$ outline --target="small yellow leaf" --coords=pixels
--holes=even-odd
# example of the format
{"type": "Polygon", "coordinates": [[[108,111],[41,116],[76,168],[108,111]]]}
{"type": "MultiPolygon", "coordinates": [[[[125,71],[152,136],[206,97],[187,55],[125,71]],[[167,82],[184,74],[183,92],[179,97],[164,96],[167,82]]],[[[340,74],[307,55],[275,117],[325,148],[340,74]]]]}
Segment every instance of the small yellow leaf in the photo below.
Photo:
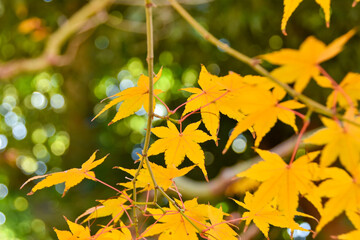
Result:
{"type": "Polygon", "coordinates": [[[201,169],[206,179],[207,179],[207,173],[205,167],[205,158],[204,153],[199,144],[212,139],[211,137],[201,130],[197,130],[200,124],[200,122],[190,124],[186,127],[184,131],[179,132],[175,125],[169,121],[167,121],[168,127],[157,127],[152,129],[153,133],[160,138],[151,145],[148,151],[148,156],[156,155],[160,153],[165,152],[165,162],[167,166],[171,166],[176,167],[180,165],[183,161],[186,156],[197,166],[201,169]]]}
{"type": "Polygon", "coordinates": [[[68,190],[81,182],[85,178],[89,179],[94,180],[95,175],[93,171],[88,171],[94,168],[100,164],[105,160],[108,155],[100,159],[95,161],[94,162],[97,150],[92,155],[86,162],[82,164],[82,168],[73,168],[69,170],[62,172],[53,173],[41,176],[37,176],[29,179],[21,186],[21,188],[29,182],[33,180],[46,177],[34,186],[31,191],[28,195],[32,195],[34,193],[38,190],[55,185],[61,183],[65,183],[65,188],[62,196],[64,196],[68,190]]]}

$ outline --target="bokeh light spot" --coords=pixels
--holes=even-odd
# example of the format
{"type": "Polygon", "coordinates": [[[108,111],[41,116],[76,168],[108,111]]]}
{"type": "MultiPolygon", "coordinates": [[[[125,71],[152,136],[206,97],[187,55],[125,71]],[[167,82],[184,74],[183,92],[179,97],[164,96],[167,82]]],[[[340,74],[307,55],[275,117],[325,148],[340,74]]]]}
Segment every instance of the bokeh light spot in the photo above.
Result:
{"type": "Polygon", "coordinates": [[[283,44],[283,42],[282,38],[278,35],[273,35],[269,40],[269,44],[270,48],[274,50],[278,50],[278,49],[282,48],[283,44]]]}
{"type": "Polygon", "coordinates": [[[59,156],[63,155],[66,149],[66,148],[65,144],[61,141],[59,140],[57,140],[51,144],[51,150],[54,155],[59,156]]]}
{"type": "Polygon", "coordinates": [[[38,164],[37,169],[35,172],[35,174],[40,175],[44,175],[47,171],[47,167],[45,163],[41,161],[38,161],[37,164],[38,164]]]}
{"type": "Polygon", "coordinates": [[[246,136],[245,138],[242,134],[240,135],[233,141],[232,146],[233,151],[237,153],[243,153],[246,149],[247,145],[247,141],[246,136]]]}
{"type": "Polygon", "coordinates": [[[6,221],[6,217],[4,213],[2,212],[0,212],[0,225],[3,225],[6,221]]]}
{"type": "Polygon", "coordinates": [[[123,79],[120,83],[120,85],[119,86],[121,91],[122,91],[128,88],[134,87],[134,85],[133,81],[132,81],[129,79],[123,79]]]}
{"type": "Polygon", "coordinates": [[[110,42],[108,37],[104,36],[100,36],[96,38],[95,41],[95,45],[98,49],[103,50],[109,47],[109,42],[110,42]]]}
{"type": "Polygon", "coordinates": [[[25,138],[27,134],[27,130],[24,124],[22,123],[18,123],[13,127],[12,132],[12,133],[15,139],[20,140],[24,139],[25,138]]]}
{"type": "Polygon", "coordinates": [[[27,200],[23,197],[17,197],[14,201],[14,206],[16,210],[20,211],[24,211],[28,208],[28,204],[29,205],[27,200]]]}
{"type": "Polygon", "coordinates": [[[131,156],[134,161],[139,160],[139,158],[138,154],[140,154],[141,156],[142,152],[142,148],[136,147],[138,148],[134,148],[131,153],[131,156]]]}
{"type": "Polygon", "coordinates": [[[0,150],[2,150],[6,148],[8,143],[8,140],[6,136],[2,134],[0,134],[0,150]]]}
{"type": "Polygon", "coordinates": [[[60,94],[55,94],[51,96],[50,103],[51,106],[56,109],[60,109],[64,106],[65,102],[65,101],[64,97],[60,94]]]}
{"type": "Polygon", "coordinates": [[[33,92],[31,98],[31,102],[32,106],[36,108],[41,110],[42,109],[46,108],[48,102],[46,98],[42,93],[38,92],[33,92]]]}
{"type": "Polygon", "coordinates": [[[6,185],[1,183],[0,186],[0,200],[5,198],[8,194],[8,189],[6,185]]]}
{"type": "Polygon", "coordinates": [[[35,172],[36,171],[38,166],[37,162],[34,158],[22,155],[18,157],[16,161],[17,166],[26,174],[29,175],[35,172]]]}
{"type": "Polygon", "coordinates": [[[5,122],[8,126],[12,127],[16,125],[19,119],[18,115],[16,113],[12,112],[9,112],[5,114],[5,122]]]}
{"type": "Polygon", "coordinates": [[[44,143],[47,139],[47,134],[45,130],[46,129],[41,128],[37,128],[39,129],[34,130],[31,137],[33,142],[36,143],[44,143]]]}

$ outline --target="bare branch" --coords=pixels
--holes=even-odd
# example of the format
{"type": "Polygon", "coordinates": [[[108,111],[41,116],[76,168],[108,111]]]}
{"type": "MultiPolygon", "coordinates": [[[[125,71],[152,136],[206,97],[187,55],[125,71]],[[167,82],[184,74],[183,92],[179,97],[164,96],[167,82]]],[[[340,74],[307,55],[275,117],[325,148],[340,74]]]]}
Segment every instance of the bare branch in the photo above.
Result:
{"type": "Polygon", "coordinates": [[[74,40],[70,44],[65,54],[61,56],[61,50],[66,41],[75,34],[84,32],[104,22],[104,14],[98,14],[103,13],[102,10],[113,3],[113,0],[93,0],[86,5],[77,12],[64,24],[56,31],[49,36],[46,46],[42,54],[38,57],[27,59],[23,59],[13,60],[0,65],[0,80],[4,81],[20,73],[38,71],[50,66],[62,66],[69,63],[75,56],[77,49],[84,40],[84,35],[74,40]],[[69,48],[75,46],[75,50],[69,48]],[[67,53],[71,55],[67,56],[66,57],[67,53]]]}

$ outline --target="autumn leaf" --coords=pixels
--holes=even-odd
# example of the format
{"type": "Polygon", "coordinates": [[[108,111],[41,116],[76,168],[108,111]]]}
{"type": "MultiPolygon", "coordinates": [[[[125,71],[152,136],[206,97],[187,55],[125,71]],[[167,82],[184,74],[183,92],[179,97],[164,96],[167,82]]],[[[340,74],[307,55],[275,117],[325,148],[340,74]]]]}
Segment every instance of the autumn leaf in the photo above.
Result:
{"type": "MultiPolygon", "coordinates": [[[[346,95],[345,97],[343,93],[337,91],[336,96],[336,100],[342,108],[346,109],[350,107],[356,107],[358,106],[358,102],[360,99],[360,74],[351,72],[347,74],[343,80],[339,85],[342,89],[346,95]],[[349,102],[347,98],[347,96],[351,101],[349,104],[349,102]],[[349,105],[351,103],[353,104],[353,106],[349,105]]],[[[327,99],[327,105],[329,108],[333,106],[335,101],[334,96],[335,98],[335,93],[333,92],[332,92],[327,99]]]]}
{"type": "Polygon", "coordinates": [[[218,99],[226,93],[223,87],[218,84],[218,77],[209,73],[202,64],[201,71],[199,77],[198,83],[202,89],[196,88],[186,88],[182,90],[193,93],[187,100],[187,101],[183,115],[185,115],[190,112],[200,110],[203,123],[215,140],[217,139],[217,135],[219,127],[220,116],[219,109],[215,102],[218,99]]]}
{"type": "MultiPolygon", "coordinates": [[[[93,119],[93,120],[110,108],[115,105],[122,102],[115,116],[109,124],[115,123],[117,121],[129,116],[143,107],[147,112],[149,108],[149,79],[146,75],[141,75],[139,79],[136,87],[132,87],[124,90],[110,97],[117,97],[110,101],[93,119]]],[[[156,77],[154,77],[154,85],[158,81],[161,76],[162,70],[161,68],[156,77]]],[[[158,89],[154,89],[154,94],[157,95],[161,93],[162,91],[158,89]]],[[[155,98],[153,102],[155,103],[155,98]]]]}
{"type": "Polygon", "coordinates": [[[310,153],[302,156],[290,164],[286,164],[282,158],[278,155],[264,150],[256,149],[256,151],[264,161],[262,161],[254,165],[249,169],[237,175],[239,177],[247,177],[262,182],[252,198],[252,204],[260,209],[270,203],[276,197],[279,210],[283,212],[285,216],[291,218],[298,213],[296,211],[298,206],[299,194],[303,195],[306,198],[321,212],[322,207],[320,197],[316,192],[316,186],[313,182],[313,180],[318,180],[317,171],[317,164],[312,162],[319,154],[319,151],[310,153]]]}
{"type": "Polygon", "coordinates": [[[119,229],[115,229],[111,227],[106,227],[99,229],[99,231],[95,234],[94,239],[99,240],[112,240],[116,239],[127,240],[133,240],[130,230],[121,222],[120,225],[121,227],[119,231],[119,229]],[[96,235],[96,239],[95,237],[96,235]]]}
{"type": "Polygon", "coordinates": [[[114,222],[118,222],[121,217],[126,210],[130,208],[130,207],[124,204],[130,199],[131,195],[129,197],[124,191],[122,195],[116,198],[104,200],[97,200],[102,205],[94,207],[93,207],[87,210],[76,219],[77,220],[87,215],[90,215],[86,218],[81,222],[83,223],[91,219],[94,219],[111,215],[114,222]]]}
{"type": "Polygon", "coordinates": [[[64,217],[69,227],[70,231],[61,230],[57,230],[55,227],[54,230],[56,233],[58,239],[61,240],[87,240],[91,239],[90,229],[87,227],[83,227],[83,226],[72,222],[65,217],[64,217]]]}
{"type": "MultiPolygon", "coordinates": [[[[350,172],[352,172],[358,164],[360,160],[360,128],[349,123],[345,122],[341,123],[324,117],[321,119],[325,127],[304,140],[304,143],[309,143],[317,145],[325,145],[321,155],[320,162],[320,167],[326,167],[332,164],[339,157],[341,164],[350,172]]],[[[360,118],[351,118],[352,114],[349,111],[344,118],[353,119],[360,124],[360,118]]]]}
{"type": "Polygon", "coordinates": [[[246,220],[246,227],[253,221],[254,223],[265,236],[267,239],[270,226],[271,225],[283,228],[297,229],[304,230],[292,219],[287,217],[282,213],[268,203],[260,205],[258,205],[254,197],[251,193],[247,192],[244,199],[244,203],[237,200],[233,199],[237,204],[248,210],[247,212],[244,212],[242,217],[246,220]]]}
{"type": "Polygon", "coordinates": [[[33,180],[46,177],[34,186],[31,191],[28,195],[32,195],[34,193],[38,190],[55,185],[61,183],[65,182],[65,188],[62,196],[65,196],[66,192],[72,187],[76,186],[79,183],[86,178],[94,181],[95,176],[94,172],[90,170],[101,164],[105,160],[108,155],[98,160],[94,161],[96,156],[96,150],[89,159],[84,163],[83,163],[81,168],[74,168],[61,172],[53,173],[40,176],[36,176],[27,180],[21,187],[21,188],[29,182],[33,180]]]}
{"type": "MultiPolygon", "coordinates": [[[[157,223],[150,226],[146,229],[142,235],[142,237],[146,237],[160,234],[159,240],[198,240],[197,233],[199,233],[197,229],[181,214],[170,204],[170,208],[154,209],[147,209],[157,221],[157,223]],[[164,215],[163,209],[166,213],[164,215]]],[[[194,225],[201,230],[206,229],[205,225],[208,218],[208,205],[200,204],[197,203],[197,199],[193,199],[184,202],[184,209],[183,214],[192,221],[194,225]]],[[[178,206],[182,206],[182,202],[177,201],[178,206]]]]}
{"type": "Polygon", "coordinates": [[[295,109],[302,108],[305,106],[294,100],[291,100],[279,103],[276,96],[271,92],[265,89],[253,87],[252,89],[248,88],[248,90],[239,96],[237,98],[241,111],[247,116],[242,120],[240,120],[232,132],[228,140],[223,153],[225,153],[237,136],[248,129],[252,128],[256,134],[255,146],[259,145],[262,139],[276,123],[278,119],[284,123],[290,126],[297,132],[297,127],[295,123],[295,114],[290,110],[295,109]]]}
{"type": "Polygon", "coordinates": [[[341,52],[344,45],[356,32],[354,28],[344,35],[336,39],[327,46],[322,42],[312,36],[307,38],[301,45],[299,50],[289,49],[284,49],[271,53],[259,56],[259,57],[268,61],[273,64],[281,66],[270,73],[276,78],[286,83],[291,83],[295,82],[295,90],[301,93],[307,85],[311,78],[317,79],[320,74],[320,71],[318,67],[319,64],[332,58],[341,52]]]}
{"type": "Polygon", "coordinates": [[[222,208],[219,209],[209,205],[208,208],[208,216],[211,223],[210,229],[207,233],[206,236],[207,236],[209,240],[218,240],[222,239],[231,240],[235,240],[239,239],[235,236],[239,235],[223,220],[224,215],[229,215],[222,211],[222,208]]]}
{"type": "Polygon", "coordinates": [[[157,127],[152,129],[152,131],[156,136],[160,138],[151,145],[148,151],[148,156],[156,155],[165,152],[165,162],[167,166],[171,166],[176,167],[180,165],[183,161],[186,156],[197,166],[201,169],[206,179],[207,179],[207,172],[205,168],[205,158],[204,153],[199,144],[212,139],[211,137],[202,131],[197,129],[201,122],[192,123],[187,126],[183,132],[179,132],[175,125],[169,121],[167,123],[168,127],[157,127]]]}
{"type": "MultiPolygon", "coordinates": [[[[180,169],[178,169],[172,165],[170,165],[165,168],[161,166],[151,162],[149,162],[157,183],[159,187],[163,188],[165,192],[170,186],[172,186],[174,178],[186,175],[188,172],[192,170],[194,166],[187,167],[180,169]]],[[[137,178],[136,185],[137,188],[144,188],[144,190],[149,190],[154,189],[153,182],[146,164],[144,164],[144,168],[140,170],[140,172],[137,178]]],[[[134,176],[137,170],[135,169],[128,169],[120,167],[115,167],[122,170],[130,174],[130,175],[134,176]]],[[[132,182],[128,182],[119,184],[129,189],[133,188],[132,182]]]]}
{"type": "MultiPolygon", "coordinates": [[[[289,19],[292,14],[296,9],[298,6],[302,1],[303,0],[284,0],[284,12],[281,25],[281,29],[284,35],[287,35],[286,30],[286,26],[289,19]]],[[[330,20],[330,0],[315,0],[320,6],[323,9],[325,16],[326,25],[329,26],[330,20]]]]}
{"type": "MultiPolygon", "coordinates": [[[[329,178],[320,184],[318,188],[318,192],[320,195],[329,199],[325,204],[324,208],[322,212],[320,221],[316,228],[316,232],[320,232],[323,227],[344,211],[349,212],[358,211],[360,208],[360,186],[359,182],[360,176],[360,167],[359,165],[352,171],[354,175],[350,176],[345,170],[336,167],[324,169],[322,178],[329,178]]],[[[356,221],[354,224],[358,224],[356,221]]]]}

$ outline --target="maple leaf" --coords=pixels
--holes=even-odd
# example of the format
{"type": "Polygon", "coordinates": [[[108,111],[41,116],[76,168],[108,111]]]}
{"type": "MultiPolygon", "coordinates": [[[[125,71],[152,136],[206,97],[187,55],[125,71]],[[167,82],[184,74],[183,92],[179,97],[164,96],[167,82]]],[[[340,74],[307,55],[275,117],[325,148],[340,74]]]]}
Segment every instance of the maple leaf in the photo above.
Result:
{"type": "Polygon", "coordinates": [[[222,211],[222,210],[221,206],[220,209],[216,208],[213,207],[209,205],[208,208],[208,216],[212,226],[209,227],[210,229],[207,235],[208,239],[213,240],[225,239],[228,240],[236,240],[239,239],[235,236],[239,235],[225,222],[223,220],[224,215],[229,215],[222,211]]]}
{"type": "Polygon", "coordinates": [[[118,197],[113,199],[101,200],[96,200],[102,204],[99,206],[94,207],[90,208],[87,210],[76,219],[76,221],[84,216],[89,215],[87,218],[82,221],[82,223],[83,223],[91,219],[99,218],[102,217],[109,216],[111,215],[114,222],[117,223],[125,211],[126,210],[130,208],[130,207],[124,204],[130,199],[131,195],[129,197],[124,191],[125,196],[122,195],[118,197]]]}
{"type": "Polygon", "coordinates": [[[72,187],[78,184],[86,178],[94,181],[95,176],[94,172],[90,170],[101,164],[105,160],[108,155],[98,160],[94,161],[96,156],[96,150],[89,159],[84,163],[83,163],[81,168],[74,168],[61,172],[53,173],[40,176],[36,176],[29,179],[22,185],[20,189],[29,182],[33,180],[46,177],[34,186],[31,191],[28,195],[32,195],[34,193],[38,190],[55,185],[61,183],[65,182],[65,188],[62,196],[65,196],[66,192],[72,187]]]}
{"type": "MultiPolygon", "coordinates": [[[[302,1],[303,0],[284,0],[284,12],[281,24],[281,29],[284,35],[287,35],[286,30],[286,26],[289,19],[292,14],[296,9],[298,6],[302,1]]],[[[330,0],[315,0],[320,6],[323,10],[325,15],[325,19],[327,26],[329,26],[330,18],[330,0]]]]}
{"type": "MultiPolygon", "coordinates": [[[[352,107],[357,107],[359,103],[357,103],[360,99],[360,74],[351,72],[347,74],[343,80],[339,85],[343,90],[347,97],[349,97],[351,101],[354,106],[352,107]]],[[[341,93],[337,93],[336,100],[336,102],[338,102],[340,106],[346,109],[347,108],[351,107],[347,98],[341,93]]],[[[335,92],[331,93],[327,99],[327,105],[328,107],[332,107],[334,103],[335,99],[334,100],[335,92]]]]}
{"type": "MultiPolygon", "coordinates": [[[[320,184],[318,188],[318,192],[321,196],[329,198],[329,199],[325,204],[324,208],[321,214],[321,218],[316,228],[316,232],[318,232],[328,223],[333,220],[336,216],[340,215],[344,211],[349,212],[349,213],[354,211],[357,212],[360,207],[360,185],[359,181],[360,177],[360,166],[358,165],[353,172],[352,176],[342,169],[334,167],[325,169],[323,171],[322,178],[329,178],[320,184]]],[[[357,227],[359,222],[353,222],[357,227]]]]}
{"type": "Polygon", "coordinates": [[[105,227],[101,229],[95,234],[96,238],[93,239],[100,240],[112,240],[116,239],[127,240],[131,240],[133,239],[130,231],[121,221],[120,223],[121,230],[120,228],[120,230],[112,228],[113,227],[105,227]]]}
{"type": "MultiPolygon", "coordinates": [[[[110,97],[117,97],[110,101],[92,120],[96,118],[104,112],[113,106],[121,102],[122,102],[115,116],[111,121],[109,125],[117,121],[129,116],[140,109],[141,109],[142,105],[147,112],[149,108],[149,79],[146,75],[141,75],[139,79],[136,87],[128,88],[110,97]]],[[[161,78],[162,69],[160,70],[153,80],[154,84],[161,78]]],[[[157,95],[161,93],[162,91],[158,89],[155,89],[153,94],[157,95]]],[[[153,106],[155,106],[155,98],[154,102],[153,106]]]]}
{"type": "Polygon", "coordinates": [[[87,227],[83,227],[83,226],[70,221],[65,217],[64,217],[69,227],[70,231],[60,230],[54,228],[54,230],[56,233],[58,239],[61,240],[87,240],[91,239],[90,229],[87,227]]]}
{"type": "Polygon", "coordinates": [[[186,88],[181,90],[193,93],[187,100],[187,101],[183,115],[200,109],[201,113],[202,120],[205,126],[209,131],[212,136],[216,139],[219,127],[219,121],[220,116],[219,109],[215,102],[217,99],[225,94],[224,88],[218,84],[218,77],[209,73],[202,64],[201,71],[199,77],[198,83],[201,89],[197,88],[186,88]]]}
{"type": "Polygon", "coordinates": [[[284,123],[290,126],[297,132],[297,127],[295,123],[295,114],[289,109],[295,109],[302,108],[305,106],[294,100],[291,100],[279,103],[277,97],[271,92],[265,89],[254,87],[249,89],[244,93],[237,97],[237,101],[241,104],[240,108],[243,113],[247,115],[243,120],[240,120],[232,132],[228,140],[223,153],[227,151],[227,150],[238,135],[252,127],[256,134],[255,146],[259,145],[262,139],[276,123],[278,119],[284,123]]]}
{"type": "Polygon", "coordinates": [[[264,161],[262,161],[254,165],[249,169],[237,175],[239,177],[247,177],[262,182],[258,189],[254,194],[252,201],[255,207],[255,204],[259,210],[260,209],[270,203],[275,197],[280,211],[290,218],[298,214],[296,210],[298,206],[299,194],[303,195],[306,198],[321,212],[322,206],[320,196],[316,192],[316,186],[313,182],[313,180],[317,180],[317,164],[312,162],[319,154],[319,151],[309,153],[299,158],[291,164],[286,164],[282,158],[278,155],[264,150],[256,149],[256,151],[264,161]]]}
{"type": "Polygon", "coordinates": [[[265,236],[267,239],[270,225],[277,226],[283,228],[297,229],[304,230],[295,222],[290,218],[287,217],[282,213],[268,203],[266,204],[258,205],[254,197],[251,193],[247,192],[244,199],[244,203],[237,200],[233,199],[237,204],[248,210],[247,212],[244,212],[242,217],[246,220],[246,227],[253,221],[254,223],[265,236]]]}
{"type": "MultiPolygon", "coordinates": [[[[193,166],[187,167],[180,169],[178,169],[172,165],[170,165],[165,168],[161,166],[151,162],[149,162],[157,183],[159,187],[163,188],[166,191],[173,183],[173,179],[177,177],[183,176],[185,175],[195,167],[193,166]]],[[[145,188],[143,189],[148,190],[155,189],[148,169],[146,164],[143,164],[144,168],[140,170],[136,183],[136,187],[141,188],[145,188]]],[[[134,176],[137,170],[135,169],[128,169],[120,167],[115,167],[122,170],[128,173],[133,176],[134,176]]],[[[129,182],[119,184],[129,189],[133,189],[133,183],[129,182]]]]}
{"type": "MultiPolygon", "coordinates": [[[[145,230],[142,236],[143,237],[151,236],[160,234],[159,240],[198,240],[197,233],[199,233],[197,229],[181,214],[170,204],[170,208],[161,208],[166,211],[165,215],[161,209],[147,209],[153,216],[157,221],[157,223],[150,226],[145,230]]],[[[205,229],[206,220],[208,219],[207,212],[208,214],[208,205],[200,204],[197,203],[197,198],[184,202],[184,210],[183,212],[193,223],[195,225],[201,230],[205,229]]],[[[181,202],[177,201],[178,205],[182,206],[181,202]]]]}
{"type": "MultiPolygon", "coordinates": [[[[320,162],[320,167],[326,167],[330,165],[339,157],[341,164],[350,172],[352,172],[360,161],[360,129],[356,126],[347,122],[343,122],[341,127],[339,122],[323,117],[321,120],[326,128],[319,130],[309,137],[303,141],[306,143],[309,143],[317,145],[325,145],[321,155],[320,162]]],[[[350,119],[355,119],[356,122],[360,123],[360,118],[351,118],[352,114],[349,110],[344,117],[350,119]]]]}
{"type": "Polygon", "coordinates": [[[299,92],[302,92],[312,77],[316,80],[320,74],[320,70],[317,66],[321,63],[334,57],[341,52],[344,45],[357,31],[353,29],[335,40],[327,46],[322,42],[312,36],[308,37],[301,45],[299,50],[291,49],[283,49],[279,51],[259,56],[259,57],[268,61],[273,64],[280,65],[280,67],[275,69],[271,73],[274,77],[286,83],[295,83],[294,89],[299,92]]]}
{"type": "Polygon", "coordinates": [[[207,172],[205,168],[205,158],[204,153],[199,144],[212,139],[211,137],[201,130],[197,130],[201,122],[192,123],[187,126],[183,132],[179,132],[175,125],[169,121],[167,123],[168,127],[160,127],[152,128],[152,132],[158,137],[160,138],[151,145],[148,151],[148,156],[155,155],[165,152],[165,162],[167,166],[171,166],[176,167],[180,165],[183,161],[186,156],[197,166],[201,169],[206,179],[207,179],[207,172]]]}

